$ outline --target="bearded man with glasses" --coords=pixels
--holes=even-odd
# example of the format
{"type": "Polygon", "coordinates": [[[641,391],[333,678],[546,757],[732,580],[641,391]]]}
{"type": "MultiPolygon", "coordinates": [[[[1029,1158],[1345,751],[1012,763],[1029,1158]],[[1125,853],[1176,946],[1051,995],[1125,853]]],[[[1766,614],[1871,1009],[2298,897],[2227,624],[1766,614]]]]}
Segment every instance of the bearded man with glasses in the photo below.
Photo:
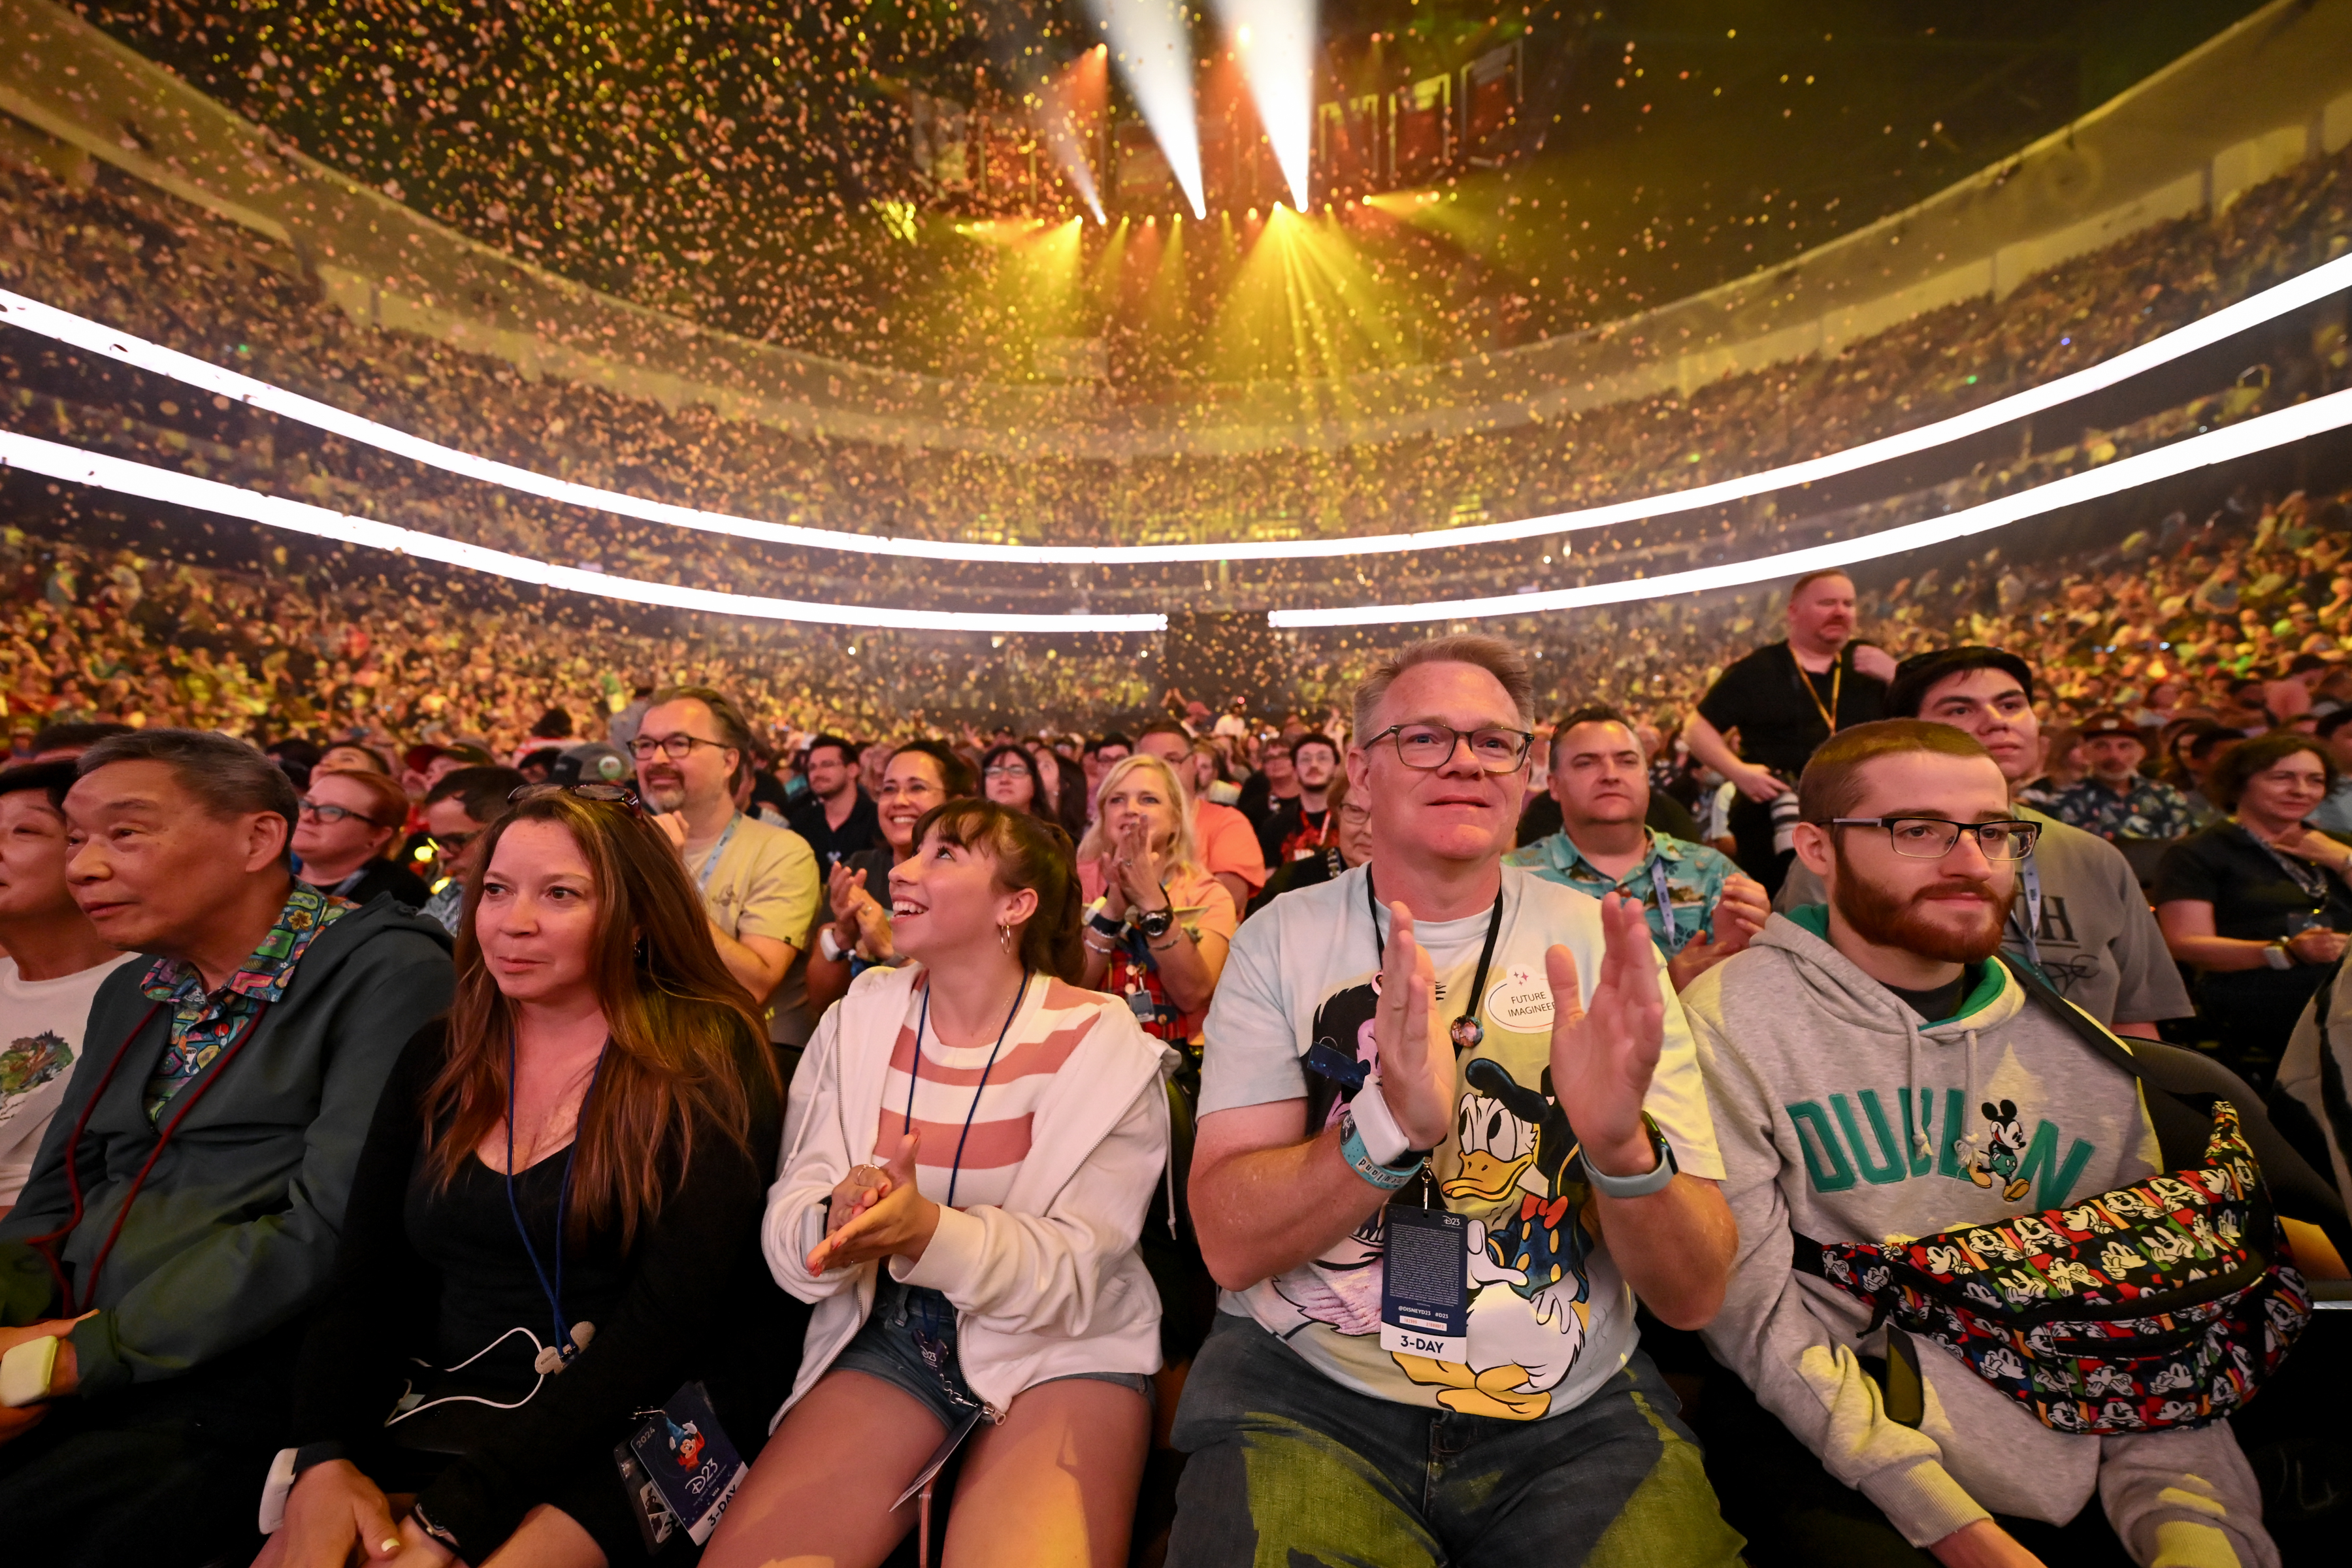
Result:
{"type": "MultiPolygon", "coordinates": [[[[1738,1375],[1710,1380],[1698,1408],[1717,1489],[1759,1564],[1916,1563],[1922,1549],[1946,1565],[2121,1563],[2274,1565],[2254,1477],[2225,1423],[2110,1436],[2054,1430],[1937,1343],[1915,1341],[1924,1400],[1889,1398],[1885,1342],[1865,1301],[1791,1266],[1800,1235],[1822,1244],[1917,1237],[2075,1205],[2165,1169],[2137,1079],[2086,1042],[2039,973],[1999,959],[2006,921],[2042,825],[2016,815],[2000,765],[1974,736],[1948,723],[1896,719],[1844,729],[1816,751],[1800,779],[1796,857],[1825,886],[1828,901],[1774,915],[1748,949],[1701,976],[1682,994],[1713,1102],[1740,1252],[1725,1307],[1703,1335],[1715,1357],[1738,1375]]],[[[2154,1082],[2168,1047],[2133,1042],[2154,1082]]]]}
{"type": "Polygon", "coordinates": [[[734,703],[713,688],[678,687],[655,692],[628,749],[635,762],[639,796],[701,893],[719,955],[729,971],[770,1013],[770,1036],[793,1063],[814,1026],[806,1005],[806,947],[819,905],[819,875],[814,852],[801,836],[738,809],[738,787],[752,763],[751,726],[734,703]]]}
{"type": "Polygon", "coordinates": [[[1633,1560],[1675,1567],[1736,1562],[1741,1542],[1723,1523],[1673,1396],[1637,1343],[1635,1295],[1668,1323],[1696,1329],[1717,1310],[1734,1244],[1710,1120],[1685,1023],[1638,905],[1618,896],[1601,900],[1505,864],[1527,785],[1532,680],[1520,653],[1489,637],[1454,637],[1410,647],[1360,687],[1348,759],[1349,797],[1373,801],[1369,861],[1275,900],[1240,927],[1209,1014],[1190,1198],[1202,1256],[1223,1290],[1219,1318],[1186,1381],[1171,1438],[1188,1455],[1167,1561],[1180,1568],[1252,1562],[1503,1566],[1633,1560]]]}

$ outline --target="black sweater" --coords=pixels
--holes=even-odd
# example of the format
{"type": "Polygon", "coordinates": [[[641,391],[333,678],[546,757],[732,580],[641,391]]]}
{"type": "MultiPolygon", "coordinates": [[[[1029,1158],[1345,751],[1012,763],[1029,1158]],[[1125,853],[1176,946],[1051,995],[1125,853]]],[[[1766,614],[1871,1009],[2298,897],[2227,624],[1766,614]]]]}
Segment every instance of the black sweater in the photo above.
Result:
{"type": "MultiPolygon", "coordinates": [[[[600,1227],[566,1249],[565,1316],[596,1325],[590,1345],[519,1409],[478,1423],[480,1436],[420,1492],[418,1503],[467,1562],[484,1562],[533,1507],[572,1488],[587,1468],[612,1468],[611,1451],[642,1410],[662,1405],[687,1380],[703,1380],[726,1431],[747,1459],[756,1452],[797,1365],[807,1312],[775,1287],[760,1250],[759,1229],[781,1137],[781,1111],[772,1092],[755,1088],[749,1154],[714,1129],[698,1129],[691,1165],[625,1253],[615,1226],[600,1227]]],[[[438,1366],[481,1348],[485,1325],[521,1323],[546,1341],[553,1324],[505,1205],[503,1180],[472,1159],[446,1191],[437,1191],[424,1158],[423,1096],[446,1058],[446,1025],[437,1020],[413,1037],[392,1075],[360,1159],[338,1255],[335,1288],[306,1341],[298,1380],[294,1443],[338,1442],[364,1466],[415,1356],[438,1366]]],[[[560,1152],[518,1176],[518,1197],[542,1265],[552,1270],[553,1205],[563,1162],[560,1152]]],[[[518,1338],[471,1370],[530,1389],[530,1348],[518,1338]]]]}

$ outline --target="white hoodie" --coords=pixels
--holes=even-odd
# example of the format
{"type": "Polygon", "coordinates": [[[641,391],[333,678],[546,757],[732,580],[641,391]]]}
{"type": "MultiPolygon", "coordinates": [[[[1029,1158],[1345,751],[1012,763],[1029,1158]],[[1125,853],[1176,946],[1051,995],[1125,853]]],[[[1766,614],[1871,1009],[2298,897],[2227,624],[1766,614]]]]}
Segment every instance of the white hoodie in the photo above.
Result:
{"type": "MultiPolygon", "coordinates": [[[[1099,1005],[1096,1021],[1034,1108],[1030,1147],[1003,1204],[942,1210],[938,1229],[919,1261],[890,1260],[896,1279],[941,1291],[957,1310],[959,1362],[965,1379],[996,1420],[1024,1390],[1057,1376],[1102,1371],[1148,1374],[1159,1370],[1160,1298],[1136,1247],[1143,1215],[1165,1179],[1170,1136],[1161,1072],[1171,1053],[1142,1032],[1124,1003],[1051,981],[1045,1004],[1060,1012],[1099,1005]]],[[[853,1166],[874,1162],[888,1066],[920,964],[865,972],[818,1025],[793,1079],[786,1113],[781,1168],[762,1226],[762,1250],[780,1286],[814,1307],[794,1388],[776,1420],[812,1388],[869,1316],[879,1279],[875,1262],[812,1276],[804,1258],[824,1237],[829,1194],[853,1166]]]]}
{"type": "Polygon", "coordinates": [[[1713,1105],[1740,1248],[1725,1307],[1705,1335],[1709,1346],[1838,1479],[1867,1495],[1912,1544],[1924,1546],[1994,1512],[2063,1524],[2095,1493],[2137,1563],[2275,1568],[2276,1552],[2261,1524],[2260,1491],[2227,1424],[2110,1438],[2055,1432],[1932,1342],[1919,1342],[1927,1411],[1916,1430],[1890,1421],[1860,1355],[1884,1356],[1884,1333],[1864,1334],[1871,1311],[1857,1296],[1792,1270],[1792,1231],[1822,1241],[1888,1242],[2058,1206],[2158,1172],[2160,1154],[2135,1080],[2098,1056],[1996,963],[1988,966],[1954,1018],[1928,1023],[1823,940],[1826,910],[1816,905],[1773,918],[1751,948],[1706,974],[1682,994],[1713,1105]]]}

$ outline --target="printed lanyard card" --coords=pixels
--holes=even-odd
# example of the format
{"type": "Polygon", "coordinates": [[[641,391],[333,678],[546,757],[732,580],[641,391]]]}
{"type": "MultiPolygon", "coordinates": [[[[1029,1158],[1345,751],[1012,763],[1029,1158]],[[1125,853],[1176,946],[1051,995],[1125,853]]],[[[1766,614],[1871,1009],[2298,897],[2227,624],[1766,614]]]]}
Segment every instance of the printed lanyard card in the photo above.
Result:
{"type": "Polygon", "coordinates": [[[721,1427],[700,1383],[688,1383],[636,1430],[628,1446],[689,1538],[698,1545],[707,1542],[748,1469],[721,1427]]]}
{"type": "Polygon", "coordinates": [[[1468,1293],[1467,1218],[1449,1211],[1391,1204],[1386,1212],[1381,1303],[1381,1346],[1389,1352],[1456,1363],[1468,1361],[1467,1330],[1468,1293]]]}

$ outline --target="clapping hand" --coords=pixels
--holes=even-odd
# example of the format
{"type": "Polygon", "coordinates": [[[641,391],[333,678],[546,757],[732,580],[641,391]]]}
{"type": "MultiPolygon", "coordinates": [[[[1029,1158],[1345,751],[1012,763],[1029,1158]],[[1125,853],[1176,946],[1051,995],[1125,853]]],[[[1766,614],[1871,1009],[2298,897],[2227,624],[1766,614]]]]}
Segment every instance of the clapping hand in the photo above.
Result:
{"type": "Polygon", "coordinates": [[[1168,905],[1162,891],[1166,868],[1164,859],[1150,847],[1150,822],[1139,814],[1123,824],[1115,860],[1125,904],[1151,912],[1168,905]]]}
{"type": "Polygon", "coordinates": [[[1391,924],[1383,961],[1374,1028],[1381,1079],[1379,1091],[1413,1149],[1431,1150],[1442,1144],[1453,1124],[1455,1065],[1450,1045],[1433,1045],[1429,1025],[1434,981],[1432,961],[1414,938],[1414,921],[1404,903],[1390,904],[1391,924]]]}
{"type": "Polygon", "coordinates": [[[919,1259],[937,1226],[940,1206],[921,1195],[917,1182],[914,1158],[920,1133],[909,1130],[881,1171],[879,1183],[859,1173],[873,1170],[869,1166],[852,1171],[835,1189],[828,1210],[828,1235],[809,1254],[804,1264],[812,1276],[896,1255],[919,1259]]]}
{"type": "Polygon", "coordinates": [[[1657,954],[1639,902],[1612,893],[1601,901],[1606,947],[1597,982],[1586,997],[1572,953],[1560,944],[1549,947],[1545,959],[1554,1010],[1550,1051],[1555,1100],[1576,1131],[1588,1162],[1611,1176],[1633,1177],[1654,1169],[1655,1160],[1642,1118],[1643,1105],[1663,1049],[1664,1001],[1656,979],[1657,954]]]}
{"type": "Polygon", "coordinates": [[[1668,963],[1674,988],[1679,992],[1713,966],[1744,950],[1761,930],[1771,913],[1769,900],[1760,884],[1743,875],[1734,874],[1724,883],[1713,915],[1712,931],[1694,933],[1668,963]]]}

